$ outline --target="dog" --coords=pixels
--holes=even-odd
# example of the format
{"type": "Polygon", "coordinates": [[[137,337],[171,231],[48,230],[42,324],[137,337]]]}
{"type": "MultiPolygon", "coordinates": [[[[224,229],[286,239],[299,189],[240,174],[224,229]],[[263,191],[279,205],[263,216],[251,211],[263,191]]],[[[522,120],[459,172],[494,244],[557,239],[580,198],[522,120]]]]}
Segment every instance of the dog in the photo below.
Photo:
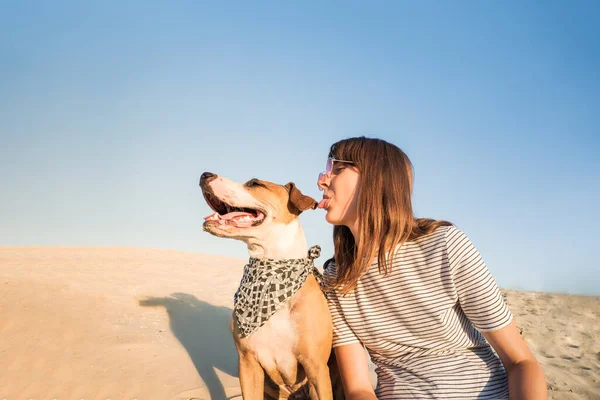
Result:
{"type": "Polygon", "coordinates": [[[231,329],[239,358],[239,373],[242,395],[245,400],[303,398],[327,400],[343,398],[343,390],[339,381],[339,373],[332,350],[332,323],[325,296],[317,279],[320,275],[312,262],[320,250],[318,246],[308,249],[304,233],[298,217],[302,212],[317,207],[317,201],[303,194],[292,182],[282,185],[256,179],[252,179],[242,184],[209,172],[201,174],[200,184],[205,200],[214,213],[204,219],[203,230],[215,236],[240,240],[247,244],[250,259],[234,300],[235,304],[231,322],[231,329]],[[280,276],[272,276],[277,273],[292,278],[286,281],[280,276]],[[260,287],[264,282],[271,287],[260,287]]]}

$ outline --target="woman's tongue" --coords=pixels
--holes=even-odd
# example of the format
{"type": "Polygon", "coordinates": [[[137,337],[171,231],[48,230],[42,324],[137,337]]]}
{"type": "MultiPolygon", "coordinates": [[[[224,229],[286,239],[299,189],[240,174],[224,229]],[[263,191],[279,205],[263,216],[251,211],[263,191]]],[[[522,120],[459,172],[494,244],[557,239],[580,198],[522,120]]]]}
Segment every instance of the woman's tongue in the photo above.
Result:
{"type": "Polygon", "coordinates": [[[318,205],[318,208],[327,208],[327,207],[329,203],[330,199],[325,198],[321,200],[318,205]]]}

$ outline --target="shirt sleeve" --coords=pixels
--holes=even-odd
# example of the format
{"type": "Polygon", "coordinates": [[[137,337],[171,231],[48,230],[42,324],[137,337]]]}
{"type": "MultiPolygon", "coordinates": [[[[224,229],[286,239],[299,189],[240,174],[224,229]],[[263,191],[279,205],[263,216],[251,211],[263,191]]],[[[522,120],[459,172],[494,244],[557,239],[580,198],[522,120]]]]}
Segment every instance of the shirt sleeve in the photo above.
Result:
{"type": "Polygon", "coordinates": [[[460,305],[463,311],[477,329],[482,332],[498,330],[508,325],[512,319],[512,315],[506,304],[494,278],[489,271],[480,254],[466,235],[458,229],[451,225],[446,234],[447,252],[451,274],[460,305]]]}
{"type": "MultiPolygon", "coordinates": [[[[344,311],[339,299],[337,290],[329,289],[326,294],[328,306],[331,315],[333,326],[333,338],[332,347],[336,347],[354,343],[360,343],[360,341],[355,334],[352,329],[348,324],[344,315],[344,311]]],[[[324,279],[327,284],[332,282],[335,280],[336,272],[335,262],[332,260],[324,271],[324,279]]]]}

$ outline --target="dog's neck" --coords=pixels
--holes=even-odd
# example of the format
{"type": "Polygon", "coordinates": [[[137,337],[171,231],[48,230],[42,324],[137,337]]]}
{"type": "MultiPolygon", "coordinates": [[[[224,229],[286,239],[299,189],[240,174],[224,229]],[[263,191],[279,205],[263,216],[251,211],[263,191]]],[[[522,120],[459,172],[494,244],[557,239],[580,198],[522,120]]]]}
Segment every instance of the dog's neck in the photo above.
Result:
{"type": "Polygon", "coordinates": [[[296,219],[288,224],[273,223],[268,225],[268,230],[264,231],[262,235],[248,239],[246,242],[248,246],[248,251],[251,258],[262,259],[272,259],[276,260],[298,258],[307,258],[308,247],[300,221],[296,219]]]}

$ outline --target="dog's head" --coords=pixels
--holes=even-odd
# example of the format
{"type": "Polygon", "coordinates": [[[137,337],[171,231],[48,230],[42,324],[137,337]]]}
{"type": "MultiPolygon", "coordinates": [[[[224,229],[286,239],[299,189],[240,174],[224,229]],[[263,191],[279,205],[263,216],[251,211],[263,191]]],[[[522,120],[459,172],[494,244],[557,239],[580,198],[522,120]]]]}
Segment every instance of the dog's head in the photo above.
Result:
{"type": "Polygon", "coordinates": [[[261,232],[273,228],[272,224],[280,224],[287,225],[293,222],[303,211],[316,208],[318,203],[312,198],[303,194],[292,182],[282,185],[256,179],[252,179],[244,183],[238,183],[209,172],[204,172],[201,177],[200,184],[205,200],[214,213],[204,218],[204,230],[216,236],[245,240],[262,236],[261,232]]]}

